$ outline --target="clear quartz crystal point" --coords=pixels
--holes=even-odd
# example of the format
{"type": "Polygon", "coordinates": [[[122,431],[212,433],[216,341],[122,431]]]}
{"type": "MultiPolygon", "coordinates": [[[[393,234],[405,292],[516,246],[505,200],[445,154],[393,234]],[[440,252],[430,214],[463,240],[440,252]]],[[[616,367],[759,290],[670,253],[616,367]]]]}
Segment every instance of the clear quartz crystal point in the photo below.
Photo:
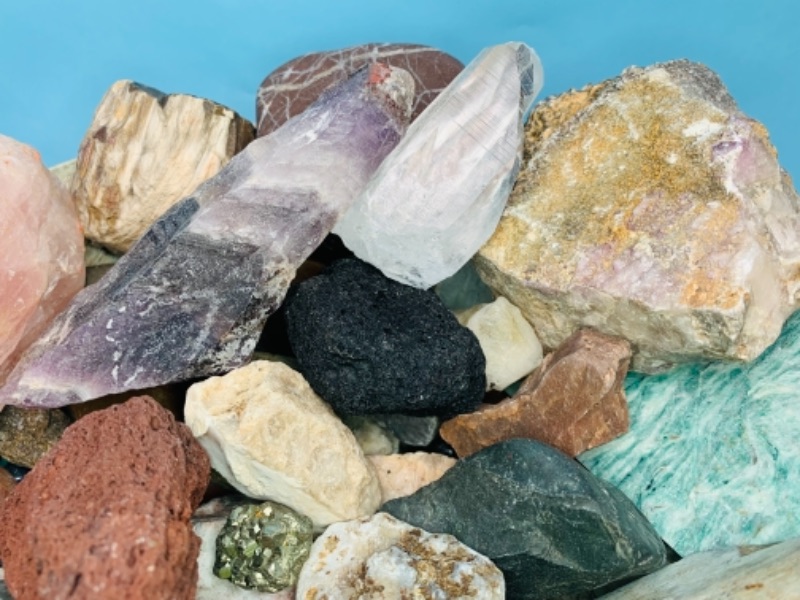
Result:
{"type": "Polygon", "coordinates": [[[382,270],[390,278],[420,288],[428,288],[452,275],[474,255],[495,229],[520,168],[523,136],[523,119],[543,84],[543,72],[540,60],[534,51],[523,43],[511,42],[483,50],[413,123],[402,141],[384,161],[356,202],[337,223],[334,230],[357,256],[382,270]]]}

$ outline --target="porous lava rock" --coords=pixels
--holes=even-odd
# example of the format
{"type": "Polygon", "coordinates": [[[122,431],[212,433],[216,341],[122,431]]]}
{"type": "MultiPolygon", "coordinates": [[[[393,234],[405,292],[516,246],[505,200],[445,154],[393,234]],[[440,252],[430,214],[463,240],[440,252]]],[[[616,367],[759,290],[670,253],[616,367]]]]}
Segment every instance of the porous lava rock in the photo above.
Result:
{"type": "Polygon", "coordinates": [[[388,279],[372,266],[354,258],[336,262],[322,274],[300,284],[287,301],[286,314],[290,341],[302,371],[315,391],[340,414],[404,413],[453,415],[476,408],[483,396],[485,385],[485,359],[475,335],[461,325],[432,292],[418,289],[388,279]]]}
{"type": "Polygon", "coordinates": [[[90,414],[68,428],[59,442],[16,487],[0,509],[0,549],[8,588],[16,600],[43,600],[77,598],[113,598],[117,600],[193,600],[197,583],[197,559],[200,543],[190,524],[191,513],[200,503],[209,478],[209,459],[187,428],[149,397],[141,396],[117,406],[90,414]]]}

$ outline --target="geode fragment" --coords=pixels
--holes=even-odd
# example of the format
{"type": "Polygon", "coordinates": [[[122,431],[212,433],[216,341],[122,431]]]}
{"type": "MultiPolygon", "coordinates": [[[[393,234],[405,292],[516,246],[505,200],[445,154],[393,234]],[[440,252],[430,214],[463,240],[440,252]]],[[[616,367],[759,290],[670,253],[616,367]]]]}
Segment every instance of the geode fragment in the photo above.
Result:
{"type": "Polygon", "coordinates": [[[272,134],[255,141],[190,196],[172,207],[98,283],[84,290],[25,355],[0,391],[0,403],[45,407],[70,404],[129,389],[140,389],[229,370],[248,361],[267,316],[280,304],[296,269],[321,241],[405,131],[414,85],[408,73],[376,63],[324,94],[313,106],[272,134]]]}
{"type": "Polygon", "coordinates": [[[278,592],[295,584],[301,568],[309,556],[313,534],[313,528],[311,520],[282,505],[270,502],[265,502],[259,505],[240,506],[233,509],[217,538],[217,549],[214,572],[217,577],[228,580],[238,586],[265,592],[278,592]]]}

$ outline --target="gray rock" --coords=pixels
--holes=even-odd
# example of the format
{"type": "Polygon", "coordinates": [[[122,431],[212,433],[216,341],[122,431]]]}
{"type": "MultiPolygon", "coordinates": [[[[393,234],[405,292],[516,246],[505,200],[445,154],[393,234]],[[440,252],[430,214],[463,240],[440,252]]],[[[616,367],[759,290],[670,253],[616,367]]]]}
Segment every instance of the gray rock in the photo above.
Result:
{"type": "Polygon", "coordinates": [[[460,461],[439,479],[410,496],[389,501],[380,509],[429,532],[448,533],[493,561],[504,573],[509,598],[528,600],[578,598],[600,587],[632,577],[646,574],[663,566],[666,560],[665,546],[653,529],[630,501],[616,489],[595,477],[561,452],[533,440],[515,439],[494,445],[460,461]]]}

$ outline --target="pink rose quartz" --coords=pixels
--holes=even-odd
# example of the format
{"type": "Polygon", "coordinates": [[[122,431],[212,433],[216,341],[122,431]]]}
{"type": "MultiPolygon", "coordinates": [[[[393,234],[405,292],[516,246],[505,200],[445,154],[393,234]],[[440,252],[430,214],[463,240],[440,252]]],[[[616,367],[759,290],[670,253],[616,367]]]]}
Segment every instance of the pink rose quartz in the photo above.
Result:
{"type": "Polygon", "coordinates": [[[53,317],[61,311],[84,284],[84,241],[76,210],[66,189],[44,166],[37,150],[0,134],[0,263],[0,386],[4,381],[23,350],[34,341],[53,317]]]}

